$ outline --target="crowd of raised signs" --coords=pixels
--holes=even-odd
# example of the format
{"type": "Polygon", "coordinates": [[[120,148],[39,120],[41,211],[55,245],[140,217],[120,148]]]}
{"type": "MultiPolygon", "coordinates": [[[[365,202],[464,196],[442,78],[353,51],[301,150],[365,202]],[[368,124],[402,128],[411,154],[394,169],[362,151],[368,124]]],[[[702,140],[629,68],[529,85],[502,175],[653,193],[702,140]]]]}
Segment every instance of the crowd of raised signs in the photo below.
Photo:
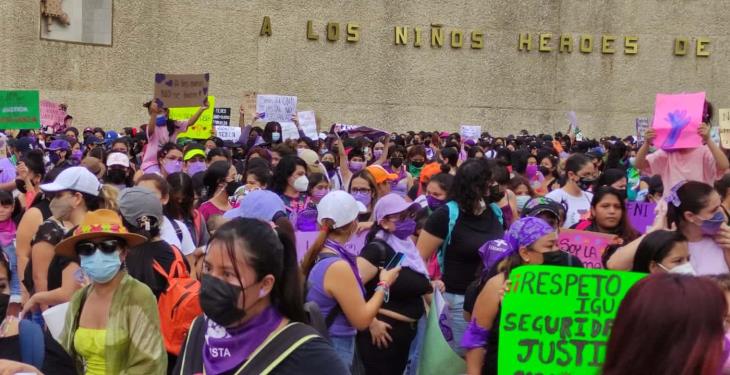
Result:
{"type": "Polygon", "coordinates": [[[298,138],[283,140],[281,123],[260,121],[259,114],[240,112],[240,140],[188,139],[178,136],[197,121],[207,104],[186,121],[168,119],[168,110],[153,102],[144,104],[149,123],[120,131],[74,127],[70,115],[62,126],[37,130],[7,130],[0,138],[0,310],[0,374],[23,372],[54,374],[434,374],[593,373],[616,374],[718,374],[729,368],[728,301],[730,297],[730,165],[726,151],[711,138],[712,108],[708,102],[691,135],[682,135],[682,126],[668,137],[699,136],[700,146],[674,148],[654,145],[658,132],[651,128],[640,136],[576,137],[574,126],[568,133],[499,135],[499,128],[464,138],[457,131],[389,133],[366,127],[333,127],[310,139],[300,128],[298,138]]]}

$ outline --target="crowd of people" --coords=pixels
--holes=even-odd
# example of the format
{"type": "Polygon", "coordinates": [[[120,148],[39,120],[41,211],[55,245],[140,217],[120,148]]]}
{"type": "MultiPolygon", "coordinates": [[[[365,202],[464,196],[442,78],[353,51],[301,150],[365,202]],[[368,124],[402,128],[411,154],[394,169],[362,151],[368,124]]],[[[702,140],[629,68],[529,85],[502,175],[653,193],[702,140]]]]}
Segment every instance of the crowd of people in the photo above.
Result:
{"type": "Polygon", "coordinates": [[[186,122],[167,119],[168,110],[153,101],[144,104],[149,123],[120,132],[98,128],[77,129],[70,124],[57,129],[7,131],[0,136],[0,299],[0,374],[22,372],[57,374],[393,374],[416,373],[419,340],[433,293],[442,293],[448,307],[452,349],[465,360],[468,374],[498,374],[500,308],[513,269],[525,265],[584,267],[579,257],[559,249],[558,232],[565,228],[608,234],[615,239],[602,255],[603,269],[649,274],[628,292],[615,318],[602,373],[718,374],[727,368],[730,345],[728,303],[730,296],[730,163],[725,151],[709,137],[712,109],[709,104],[698,132],[704,144],[694,149],[666,150],[654,147],[655,131],[648,130],[640,143],[635,136],[576,139],[573,133],[498,135],[485,132],[476,139],[464,139],[459,133],[414,131],[403,133],[328,131],[310,139],[300,130],[298,139],[284,139],[281,125],[240,110],[240,140],[188,139],[180,136],[198,120],[207,103],[186,122]],[[655,202],[657,208],[655,221],[646,231],[634,229],[628,217],[626,202],[655,202]],[[297,236],[315,232],[303,248],[297,236]],[[353,238],[365,235],[362,245],[351,249],[353,238]],[[49,317],[60,309],[64,315],[60,322],[49,317]],[[492,258],[494,247],[503,255],[492,258]]]}

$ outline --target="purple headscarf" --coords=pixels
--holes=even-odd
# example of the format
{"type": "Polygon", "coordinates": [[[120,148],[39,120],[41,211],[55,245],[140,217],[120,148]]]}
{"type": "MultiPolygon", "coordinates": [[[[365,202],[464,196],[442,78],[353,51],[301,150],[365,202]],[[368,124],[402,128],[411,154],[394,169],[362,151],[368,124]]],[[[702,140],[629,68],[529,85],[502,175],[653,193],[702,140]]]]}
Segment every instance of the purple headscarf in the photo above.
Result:
{"type": "Polygon", "coordinates": [[[540,238],[556,230],[540,218],[532,217],[524,217],[513,223],[502,239],[494,240],[486,242],[479,250],[484,266],[484,272],[488,272],[492,267],[503,259],[517,252],[519,248],[531,245],[540,238]]]}

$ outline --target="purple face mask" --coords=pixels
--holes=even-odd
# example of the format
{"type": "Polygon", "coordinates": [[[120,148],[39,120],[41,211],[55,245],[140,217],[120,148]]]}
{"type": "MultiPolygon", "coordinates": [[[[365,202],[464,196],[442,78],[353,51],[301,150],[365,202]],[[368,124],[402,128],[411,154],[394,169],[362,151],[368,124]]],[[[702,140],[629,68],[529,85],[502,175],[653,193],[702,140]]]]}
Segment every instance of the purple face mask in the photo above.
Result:
{"type": "Polygon", "coordinates": [[[205,171],[207,167],[206,166],[205,162],[201,161],[196,161],[194,162],[188,163],[188,167],[187,174],[192,177],[193,176],[198,173],[201,172],[205,171]]]}
{"type": "Polygon", "coordinates": [[[319,202],[329,191],[328,189],[315,189],[312,193],[312,197],[315,202],[319,202]]]}
{"type": "Polygon", "coordinates": [[[718,211],[709,219],[702,221],[701,227],[701,231],[703,235],[709,236],[713,236],[717,234],[725,220],[724,216],[722,212],[718,211]]]}
{"type": "Polygon", "coordinates": [[[428,206],[432,211],[437,209],[445,204],[445,200],[442,200],[434,197],[430,195],[426,195],[426,199],[428,206]]]}
{"type": "Polygon", "coordinates": [[[526,168],[526,176],[530,179],[534,178],[536,175],[538,170],[538,166],[536,165],[528,165],[526,168]]]}
{"type": "Polygon", "coordinates": [[[365,164],[364,162],[352,161],[350,161],[349,164],[349,168],[351,172],[355,173],[360,171],[364,168],[365,164]]]}
{"type": "Polygon", "coordinates": [[[364,206],[368,207],[370,204],[372,200],[370,193],[364,192],[355,192],[351,194],[356,201],[361,202],[364,206]]]}
{"type": "Polygon", "coordinates": [[[401,220],[395,222],[395,229],[392,234],[402,240],[406,239],[415,232],[416,228],[416,223],[414,219],[408,218],[409,219],[401,220]]]}
{"type": "Polygon", "coordinates": [[[82,156],[83,156],[83,152],[80,150],[73,150],[71,154],[71,158],[75,160],[81,160],[82,156]]]}
{"type": "Polygon", "coordinates": [[[163,166],[168,175],[182,171],[182,162],[178,160],[174,160],[176,161],[166,161],[163,166]]]}

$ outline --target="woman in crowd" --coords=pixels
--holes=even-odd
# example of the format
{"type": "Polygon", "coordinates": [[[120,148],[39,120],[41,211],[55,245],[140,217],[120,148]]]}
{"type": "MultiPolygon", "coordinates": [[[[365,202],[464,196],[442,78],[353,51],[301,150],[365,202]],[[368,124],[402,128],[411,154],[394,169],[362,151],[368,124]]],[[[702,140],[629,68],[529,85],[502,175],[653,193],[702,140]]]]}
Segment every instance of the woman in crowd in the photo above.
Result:
{"type": "Polygon", "coordinates": [[[467,374],[497,374],[501,303],[500,293],[505,287],[511,271],[520,266],[528,264],[565,265],[566,255],[558,249],[557,233],[554,228],[541,219],[533,217],[526,217],[518,220],[510,227],[503,240],[490,241],[483,247],[484,254],[480,260],[484,269],[490,269],[495,266],[498,273],[487,281],[477,298],[469,325],[459,342],[466,351],[467,374]],[[497,256],[488,256],[487,252],[497,254],[497,256]]]}
{"type": "Polygon", "coordinates": [[[411,147],[408,151],[407,157],[408,163],[408,172],[414,179],[418,179],[420,177],[420,173],[427,159],[426,151],[424,145],[416,145],[411,147]]]}
{"type": "Polygon", "coordinates": [[[367,243],[357,260],[359,271],[366,290],[366,298],[372,298],[378,285],[377,274],[398,253],[403,254],[402,268],[396,281],[391,285],[389,297],[383,304],[367,330],[358,333],[357,346],[367,373],[390,374],[402,374],[408,359],[411,343],[416,334],[416,323],[425,312],[423,296],[433,291],[431,286],[426,267],[411,237],[415,233],[416,225],[414,217],[420,206],[416,203],[408,203],[395,192],[378,199],[374,211],[375,222],[366,239],[367,243]]]}
{"type": "Polygon", "coordinates": [[[612,327],[602,371],[604,375],[643,374],[720,374],[727,356],[727,345],[725,334],[728,309],[725,295],[718,285],[710,279],[671,274],[660,274],[647,277],[637,282],[628,292],[622,301],[612,327]],[[681,296],[681,304],[676,301],[672,296],[681,296]]]}
{"type": "Polygon", "coordinates": [[[83,220],[70,237],[60,242],[54,249],[60,256],[79,259],[82,268],[91,283],[75,293],[69,305],[60,342],[75,362],[78,372],[92,375],[125,373],[164,374],[166,370],[166,356],[161,336],[158,312],[155,297],[147,287],[127,274],[121,267],[129,247],[139,246],[146,238],[127,231],[117,213],[103,209],[87,213],[83,220]]]}
{"type": "Polygon", "coordinates": [[[635,272],[650,273],[682,273],[694,275],[694,270],[690,262],[690,257],[687,239],[680,232],[663,230],[657,230],[646,235],[641,241],[638,246],[631,271],[635,272]]]}
{"type": "Polygon", "coordinates": [[[288,208],[290,218],[294,218],[296,214],[306,209],[309,200],[307,196],[307,190],[309,186],[309,181],[307,177],[307,167],[305,162],[301,158],[294,156],[286,156],[281,159],[274,171],[271,184],[271,190],[280,195],[280,196],[288,208]]]}
{"type": "Polygon", "coordinates": [[[491,171],[494,182],[489,185],[489,198],[484,201],[488,204],[493,204],[502,211],[502,216],[503,228],[508,228],[511,223],[519,217],[515,194],[510,188],[510,173],[506,165],[494,160],[487,160],[488,166],[491,171]]]}
{"type": "Polygon", "coordinates": [[[558,161],[552,153],[548,151],[539,151],[537,157],[539,164],[539,169],[542,174],[545,178],[543,182],[544,189],[548,193],[560,187],[557,182],[559,175],[557,169],[557,165],[558,161]]]}
{"type": "Polygon", "coordinates": [[[201,306],[205,314],[194,321],[173,374],[224,373],[260,373],[265,369],[283,374],[336,374],[347,373],[347,367],[340,361],[330,345],[312,329],[301,324],[305,317],[294,245],[288,237],[272,229],[267,223],[254,219],[236,219],[221,227],[212,238],[205,260],[200,293],[201,306]],[[276,341],[288,334],[294,336],[286,341],[276,341]],[[230,355],[216,355],[227,351],[230,355]]]}
{"type": "Polygon", "coordinates": [[[514,192],[517,211],[521,213],[523,208],[528,201],[536,196],[536,195],[530,184],[526,179],[522,177],[517,176],[512,178],[509,182],[509,190],[514,192]]]}
{"type": "Polygon", "coordinates": [[[131,167],[128,155],[117,152],[113,152],[108,155],[106,162],[106,168],[107,166],[106,174],[104,178],[104,182],[113,186],[119,190],[122,190],[133,185],[133,179],[134,171],[131,167]]]}
{"type": "Polygon", "coordinates": [[[608,186],[613,188],[623,193],[625,197],[626,193],[627,185],[626,171],[622,169],[605,169],[601,174],[597,180],[594,186],[594,191],[603,186],[608,186]]]}
{"type": "Polygon", "coordinates": [[[419,237],[417,246],[422,257],[427,262],[437,252],[442,279],[445,286],[445,298],[448,302],[450,315],[453,319],[452,328],[456,348],[466,328],[466,323],[463,317],[463,305],[464,295],[469,284],[475,279],[480,258],[478,250],[485,242],[502,237],[504,231],[498,215],[485,201],[489,198],[492,175],[486,160],[468,160],[458,169],[448,196],[448,200],[455,202],[453,206],[447,205],[435,210],[428,220],[419,237]],[[449,223],[456,216],[454,225],[449,223]]]}
{"type": "Polygon", "coordinates": [[[547,194],[546,197],[551,199],[559,203],[565,203],[568,208],[564,227],[569,228],[576,224],[580,221],[589,218],[592,198],[593,194],[588,191],[595,181],[596,172],[595,167],[590,158],[582,154],[574,154],[566,160],[566,181],[564,186],[547,194]]]}
{"type": "Polygon", "coordinates": [[[236,169],[227,161],[218,161],[211,164],[205,172],[203,180],[205,195],[200,199],[204,202],[198,208],[204,220],[207,222],[210,217],[214,215],[221,215],[232,208],[228,198],[227,189],[227,185],[235,180],[236,169]]]}
{"type": "Polygon", "coordinates": [[[591,203],[590,219],[582,220],[571,228],[581,230],[601,233],[615,235],[620,239],[620,243],[626,244],[636,239],[639,235],[630,223],[626,210],[625,201],[625,194],[614,188],[608,186],[604,186],[597,189],[594,193],[591,203]]]}
{"type": "Polygon", "coordinates": [[[188,174],[182,173],[175,173],[168,176],[166,180],[170,188],[170,197],[168,201],[164,206],[165,217],[169,220],[178,220],[184,223],[190,233],[193,244],[197,248],[206,247],[209,237],[205,221],[198,209],[194,207],[195,197],[192,179],[188,174]]]}
{"type": "Polygon", "coordinates": [[[453,183],[454,177],[447,173],[438,173],[431,177],[428,182],[425,189],[427,206],[426,208],[429,210],[429,214],[447,203],[448,193],[453,183]]]}
{"type": "Polygon", "coordinates": [[[391,191],[395,192],[403,196],[410,190],[413,184],[413,178],[409,172],[407,172],[407,168],[404,162],[407,151],[403,146],[393,145],[388,150],[388,162],[383,164],[383,166],[388,173],[397,175],[398,176],[396,180],[390,182],[391,186],[391,191]]]}
{"type": "Polygon", "coordinates": [[[359,222],[370,222],[374,205],[377,200],[377,186],[373,177],[368,171],[364,170],[357,173],[353,174],[348,187],[348,192],[353,196],[355,200],[361,203],[365,207],[365,211],[358,216],[359,222]]]}
{"type": "Polygon", "coordinates": [[[387,270],[380,270],[376,289],[369,301],[364,299],[364,287],[355,257],[343,247],[358,228],[357,217],[365,208],[350,195],[341,191],[334,191],[324,197],[318,206],[318,220],[322,230],[302,261],[302,269],[310,285],[306,300],[315,302],[319,307],[325,319],[333,346],[344,364],[349,368],[353,362],[356,331],[368,328],[377,314],[399,273],[400,267],[387,270]]]}
{"type": "Polygon", "coordinates": [[[722,201],[721,203],[721,207],[725,215],[728,220],[728,224],[730,224],[730,173],[726,173],[722,178],[714,182],[714,187],[720,196],[722,201]]]}

